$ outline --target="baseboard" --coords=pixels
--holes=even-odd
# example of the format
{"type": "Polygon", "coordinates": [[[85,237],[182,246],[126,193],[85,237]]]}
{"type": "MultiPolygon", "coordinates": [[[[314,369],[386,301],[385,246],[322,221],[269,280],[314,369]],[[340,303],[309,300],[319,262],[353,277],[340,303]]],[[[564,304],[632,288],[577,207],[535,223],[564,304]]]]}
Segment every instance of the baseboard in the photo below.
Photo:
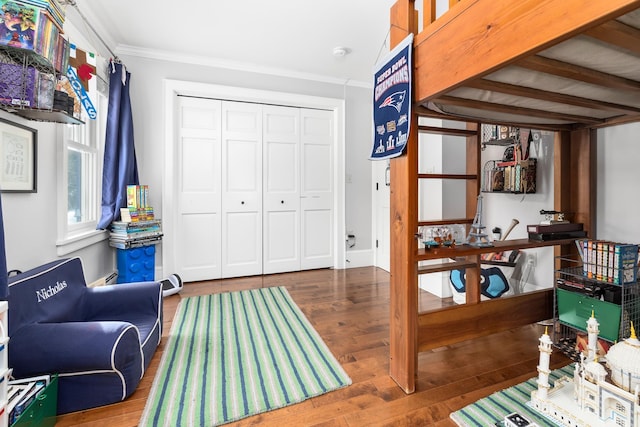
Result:
{"type": "Polygon", "coordinates": [[[374,250],[360,250],[358,251],[347,251],[345,254],[346,259],[345,268],[354,268],[361,267],[370,266],[374,265],[374,250]]]}

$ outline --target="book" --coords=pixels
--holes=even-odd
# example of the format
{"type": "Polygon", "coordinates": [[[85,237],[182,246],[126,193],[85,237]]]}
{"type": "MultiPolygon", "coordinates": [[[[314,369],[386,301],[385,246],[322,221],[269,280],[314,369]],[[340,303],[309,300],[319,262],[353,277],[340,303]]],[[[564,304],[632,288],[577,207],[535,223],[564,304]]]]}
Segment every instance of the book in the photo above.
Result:
{"type": "Polygon", "coordinates": [[[118,240],[110,239],[108,244],[112,247],[119,249],[127,249],[140,247],[145,246],[153,245],[158,243],[162,241],[162,235],[159,236],[149,237],[139,239],[129,240],[118,240]]]}
{"type": "Polygon", "coordinates": [[[30,390],[15,406],[13,410],[12,417],[12,422],[16,421],[35,399],[40,392],[44,389],[46,385],[45,381],[35,381],[28,384],[33,384],[33,386],[30,390]]]}
{"type": "Polygon", "coordinates": [[[553,233],[571,231],[578,231],[583,230],[583,223],[561,223],[559,224],[539,224],[527,225],[527,231],[533,233],[553,233]]]}
{"type": "Polygon", "coordinates": [[[157,219],[153,219],[155,220],[150,220],[134,222],[114,221],[111,224],[110,228],[112,232],[122,231],[124,232],[128,231],[143,230],[151,228],[161,228],[161,220],[157,219]]]}
{"type": "Polygon", "coordinates": [[[148,185],[127,185],[127,207],[132,208],[139,211],[144,210],[148,207],[149,188],[148,185]]]}
{"type": "Polygon", "coordinates": [[[8,384],[8,390],[11,389],[9,393],[12,397],[8,402],[6,410],[9,415],[9,425],[14,423],[22,412],[28,405],[24,404],[31,392],[36,386],[35,380],[21,384],[8,384]],[[15,390],[19,391],[15,395],[15,390]]]}
{"type": "Polygon", "coordinates": [[[638,245],[630,244],[614,244],[614,276],[612,282],[617,285],[620,285],[632,283],[636,281],[636,272],[638,260],[638,245]]]}

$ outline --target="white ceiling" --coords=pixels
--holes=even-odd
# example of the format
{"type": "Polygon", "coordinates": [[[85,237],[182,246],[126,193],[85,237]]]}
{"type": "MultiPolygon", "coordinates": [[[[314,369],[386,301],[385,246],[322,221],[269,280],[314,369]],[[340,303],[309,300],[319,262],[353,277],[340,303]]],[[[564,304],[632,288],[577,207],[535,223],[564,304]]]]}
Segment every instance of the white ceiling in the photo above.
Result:
{"type": "MultiPolygon", "coordinates": [[[[255,70],[313,79],[371,86],[373,67],[388,51],[389,11],[395,0],[223,0],[77,0],[77,7],[116,55],[131,55],[175,59],[182,62],[221,64],[230,68],[255,70]],[[331,54],[336,46],[348,47],[352,52],[341,59],[331,54]]],[[[67,15],[76,14],[71,6],[67,6],[67,15]]],[[[95,45],[103,45],[94,37],[88,37],[95,45]]]]}

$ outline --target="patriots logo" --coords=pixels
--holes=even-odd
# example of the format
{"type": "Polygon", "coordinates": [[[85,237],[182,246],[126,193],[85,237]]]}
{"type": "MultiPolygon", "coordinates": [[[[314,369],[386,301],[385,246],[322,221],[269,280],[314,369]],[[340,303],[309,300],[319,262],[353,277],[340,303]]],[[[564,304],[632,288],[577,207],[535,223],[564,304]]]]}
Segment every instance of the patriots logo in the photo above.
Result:
{"type": "Polygon", "coordinates": [[[378,108],[381,108],[389,106],[395,108],[399,113],[401,109],[406,96],[406,90],[401,92],[396,92],[390,95],[382,102],[378,108]]]}

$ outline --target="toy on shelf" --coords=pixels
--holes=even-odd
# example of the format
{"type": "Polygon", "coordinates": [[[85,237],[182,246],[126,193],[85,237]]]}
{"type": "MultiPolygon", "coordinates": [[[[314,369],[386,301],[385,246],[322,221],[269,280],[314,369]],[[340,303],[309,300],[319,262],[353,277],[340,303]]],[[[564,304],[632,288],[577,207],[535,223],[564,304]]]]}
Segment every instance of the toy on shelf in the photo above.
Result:
{"type": "Polygon", "coordinates": [[[494,244],[489,240],[488,235],[484,232],[485,226],[483,225],[482,214],[482,203],[483,198],[481,194],[477,197],[477,209],[473,224],[471,225],[471,229],[466,241],[466,243],[472,246],[481,247],[490,247],[494,244]]]}

